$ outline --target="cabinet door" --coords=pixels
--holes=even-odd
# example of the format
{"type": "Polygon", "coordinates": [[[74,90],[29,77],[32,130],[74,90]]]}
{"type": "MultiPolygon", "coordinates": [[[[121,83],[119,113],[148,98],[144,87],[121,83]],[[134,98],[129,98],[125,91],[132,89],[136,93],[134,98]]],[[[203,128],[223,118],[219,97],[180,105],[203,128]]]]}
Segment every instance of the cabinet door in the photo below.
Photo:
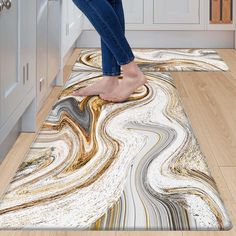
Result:
{"type": "Polygon", "coordinates": [[[68,0],[67,5],[67,29],[70,34],[72,34],[76,33],[79,28],[79,24],[78,20],[79,20],[81,14],[82,14],[78,7],[76,7],[74,3],[70,0],[68,0]]]}
{"type": "Polygon", "coordinates": [[[154,0],[154,5],[153,9],[154,13],[154,23],[161,24],[198,24],[200,20],[200,0],[154,0]]]}
{"type": "Polygon", "coordinates": [[[60,25],[61,20],[60,15],[60,1],[48,1],[48,47],[47,45],[48,51],[48,84],[51,84],[52,82],[55,78],[60,68],[59,69],[60,63],[60,31],[61,23],[60,25]]]}
{"type": "Polygon", "coordinates": [[[20,71],[21,76],[24,72],[26,76],[22,78],[24,87],[24,91],[27,92],[35,85],[36,81],[36,1],[34,0],[20,0],[22,1],[17,1],[21,4],[19,6],[20,16],[19,14],[20,30],[21,30],[19,42],[20,42],[20,67],[21,73],[20,71]]]}
{"type": "Polygon", "coordinates": [[[1,124],[3,125],[11,114],[22,100],[24,96],[23,89],[23,85],[20,76],[18,76],[19,66],[19,60],[20,52],[18,43],[19,33],[18,10],[19,10],[18,6],[20,1],[16,0],[12,0],[12,4],[10,9],[5,9],[0,13],[1,17],[0,23],[1,33],[0,32],[1,42],[1,91],[0,95],[1,107],[1,124]]]}
{"type": "Polygon", "coordinates": [[[82,23],[83,18],[82,17],[83,15],[79,8],[74,4],[72,0],[65,0],[63,3],[63,13],[64,21],[63,26],[65,26],[65,29],[62,30],[63,34],[63,45],[62,43],[63,51],[63,56],[66,54],[69,49],[73,44],[76,40],[80,34],[82,30],[82,23]]]}
{"type": "MultiPolygon", "coordinates": [[[[124,11],[125,16],[125,20],[126,24],[144,24],[144,14],[145,0],[122,0],[124,11]]],[[[86,29],[94,29],[93,25],[91,24],[87,18],[86,16],[84,19],[85,24],[84,25],[86,29]]]]}
{"type": "Polygon", "coordinates": [[[144,23],[144,0],[123,0],[123,4],[125,16],[126,23],[129,24],[140,24],[144,23]]]}
{"type": "Polygon", "coordinates": [[[36,49],[37,55],[37,70],[36,74],[37,80],[37,107],[40,107],[40,105],[47,91],[47,85],[48,87],[47,80],[47,63],[48,65],[47,56],[47,31],[48,33],[47,24],[47,13],[48,15],[47,8],[47,1],[49,0],[37,0],[37,13],[38,11],[37,18],[37,51],[36,49]]]}
{"type": "MultiPolygon", "coordinates": [[[[2,107],[1,109],[2,105],[1,95],[3,92],[2,86],[3,78],[2,72],[3,70],[2,63],[3,57],[2,59],[3,45],[3,36],[4,35],[0,34],[0,128],[3,122],[2,121],[2,107]]],[[[2,12],[0,12],[0,29],[2,29],[4,27],[1,22],[2,22],[2,15],[1,17],[2,12]]]]}

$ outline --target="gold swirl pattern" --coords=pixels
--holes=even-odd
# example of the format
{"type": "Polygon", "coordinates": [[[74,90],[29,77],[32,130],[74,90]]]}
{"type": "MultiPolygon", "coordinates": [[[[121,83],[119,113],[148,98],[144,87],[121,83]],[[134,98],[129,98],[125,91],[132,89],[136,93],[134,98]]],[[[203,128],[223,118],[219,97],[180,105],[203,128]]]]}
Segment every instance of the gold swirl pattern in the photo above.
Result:
{"type": "Polygon", "coordinates": [[[230,219],[217,189],[216,184],[209,171],[206,160],[201,151],[182,106],[172,78],[169,73],[145,72],[148,82],[134,92],[126,102],[118,103],[112,103],[102,100],[97,96],[81,97],[71,95],[74,90],[88,85],[96,80],[102,79],[102,72],[81,72],[73,71],[52,108],[30,148],[23,162],[18,169],[0,203],[0,229],[69,229],[124,230],[128,229],[141,230],[226,230],[232,227],[230,219]]]}
{"type": "MultiPolygon", "coordinates": [[[[215,50],[209,49],[154,49],[134,48],[132,50],[135,56],[135,60],[142,70],[143,71],[163,72],[178,71],[228,71],[229,69],[225,62],[223,60],[217,53],[215,50]]],[[[78,58],[73,68],[74,71],[100,71],[102,66],[101,49],[97,48],[87,48],[82,49],[78,58]]]]}

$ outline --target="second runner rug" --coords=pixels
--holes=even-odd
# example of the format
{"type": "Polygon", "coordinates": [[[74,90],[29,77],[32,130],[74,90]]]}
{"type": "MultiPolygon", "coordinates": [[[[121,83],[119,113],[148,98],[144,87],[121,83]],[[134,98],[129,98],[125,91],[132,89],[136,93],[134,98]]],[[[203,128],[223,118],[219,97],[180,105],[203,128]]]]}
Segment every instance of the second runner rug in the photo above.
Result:
{"type": "MultiPolygon", "coordinates": [[[[209,49],[158,49],[154,48],[150,49],[140,48],[133,48],[132,50],[135,56],[135,61],[143,71],[163,72],[176,71],[216,71],[228,71],[229,69],[224,61],[218,54],[215,50],[209,49]]],[[[74,71],[100,71],[102,66],[101,49],[97,48],[82,48],[76,62],[73,68],[74,71]]]]}

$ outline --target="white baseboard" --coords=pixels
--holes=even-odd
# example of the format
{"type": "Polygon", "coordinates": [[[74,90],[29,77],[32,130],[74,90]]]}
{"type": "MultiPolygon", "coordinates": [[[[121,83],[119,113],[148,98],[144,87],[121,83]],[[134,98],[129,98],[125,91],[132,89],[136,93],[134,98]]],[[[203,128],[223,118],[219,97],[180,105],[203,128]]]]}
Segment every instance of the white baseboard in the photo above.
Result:
{"type": "MultiPolygon", "coordinates": [[[[235,48],[235,35],[234,31],[172,31],[132,31],[127,30],[126,35],[127,39],[133,48],[137,47],[150,48],[235,48]]],[[[94,30],[83,30],[82,34],[81,34],[76,43],[76,47],[100,47],[100,37],[98,33],[94,30]]]]}

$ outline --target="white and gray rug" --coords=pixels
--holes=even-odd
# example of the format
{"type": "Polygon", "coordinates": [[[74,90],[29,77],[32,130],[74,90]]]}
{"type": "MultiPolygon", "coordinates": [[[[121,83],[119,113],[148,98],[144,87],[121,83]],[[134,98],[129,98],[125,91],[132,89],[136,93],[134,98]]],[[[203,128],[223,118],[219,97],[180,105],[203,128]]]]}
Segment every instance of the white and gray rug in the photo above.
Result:
{"type": "Polygon", "coordinates": [[[85,97],[71,96],[72,92],[80,87],[89,85],[96,80],[102,79],[102,73],[98,71],[90,72],[73,71],[70,77],[49,114],[7,189],[0,202],[0,229],[34,229],[123,230],[228,230],[233,226],[210,172],[204,156],[185,113],[173,80],[169,73],[145,72],[148,82],[133,93],[128,101],[120,103],[111,103],[103,100],[96,96],[85,97]]]}
{"type": "MultiPolygon", "coordinates": [[[[135,56],[135,60],[143,71],[163,72],[178,71],[228,71],[229,69],[224,61],[218,54],[215,50],[209,49],[153,49],[135,48],[132,49],[135,56]]],[[[101,71],[101,50],[98,48],[82,48],[81,51],[73,68],[73,70],[82,71],[101,71]]]]}

